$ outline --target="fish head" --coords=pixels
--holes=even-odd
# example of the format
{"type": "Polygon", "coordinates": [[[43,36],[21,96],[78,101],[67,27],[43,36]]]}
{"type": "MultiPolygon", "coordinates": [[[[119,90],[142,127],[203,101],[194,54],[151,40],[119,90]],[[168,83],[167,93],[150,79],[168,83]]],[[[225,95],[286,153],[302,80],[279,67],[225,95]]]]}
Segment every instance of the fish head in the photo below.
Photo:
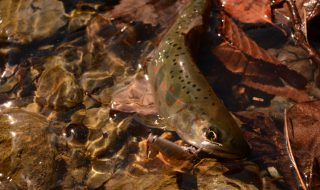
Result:
{"type": "Polygon", "coordinates": [[[207,122],[201,122],[205,124],[197,126],[200,135],[202,140],[199,147],[204,151],[217,157],[231,159],[238,159],[246,157],[250,153],[250,148],[242,133],[242,132],[238,126],[234,124],[228,126],[224,123],[220,123],[214,120],[210,120],[207,122]]]}
{"type": "Polygon", "coordinates": [[[238,159],[246,157],[250,153],[250,148],[244,137],[242,132],[236,121],[234,119],[228,112],[201,112],[205,110],[191,109],[185,109],[178,113],[175,117],[174,123],[176,131],[181,138],[187,142],[207,153],[216,157],[230,159],[238,159]]]}

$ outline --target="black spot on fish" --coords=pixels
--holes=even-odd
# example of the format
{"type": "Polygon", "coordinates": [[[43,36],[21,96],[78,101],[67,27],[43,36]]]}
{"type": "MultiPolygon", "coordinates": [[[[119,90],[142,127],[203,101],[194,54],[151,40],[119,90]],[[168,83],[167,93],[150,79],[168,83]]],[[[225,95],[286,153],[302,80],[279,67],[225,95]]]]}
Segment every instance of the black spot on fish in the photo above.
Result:
{"type": "Polygon", "coordinates": [[[215,106],[215,103],[210,104],[213,106],[215,106]]]}
{"type": "Polygon", "coordinates": [[[188,81],[187,84],[190,84],[192,82],[188,81]]]}
{"type": "Polygon", "coordinates": [[[183,71],[184,70],[180,70],[179,73],[182,73],[183,71]]]}
{"type": "Polygon", "coordinates": [[[176,47],[177,46],[176,42],[174,45],[173,43],[173,47],[176,47]]]}
{"type": "Polygon", "coordinates": [[[194,87],[196,87],[196,84],[191,85],[194,87]]]}
{"type": "Polygon", "coordinates": [[[182,89],[185,89],[186,87],[187,86],[182,86],[182,89]]]}
{"type": "Polygon", "coordinates": [[[204,97],[204,99],[208,99],[208,97],[204,97]]]}
{"type": "Polygon", "coordinates": [[[189,94],[190,92],[191,91],[187,91],[186,94],[189,94]]]}
{"type": "Polygon", "coordinates": [[[180,50],[183,48],[181,47],[176,48],[179,50],[180,50]]]}
{"type": "Polygon", "coordinates": [[[199,92],[202,90],[199,88],[196,90],[199,92]]]}

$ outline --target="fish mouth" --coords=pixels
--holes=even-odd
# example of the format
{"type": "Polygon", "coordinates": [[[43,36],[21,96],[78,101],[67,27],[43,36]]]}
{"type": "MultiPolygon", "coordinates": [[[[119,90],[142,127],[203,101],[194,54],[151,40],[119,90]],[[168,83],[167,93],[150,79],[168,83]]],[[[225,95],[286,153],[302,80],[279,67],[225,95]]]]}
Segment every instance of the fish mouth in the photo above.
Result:
{"type": "Polygon", "coordinates": [[[209,154],[219,158],[230,159],[240,159],[244,158],[248,155],[250,150],[249,145],[245,145],[248,146],[243,150],[236,150],[235,148],[223,145],[224,144],[209,142],[210,141],[205,141],[201,143],[201,149],[209,154]]]}

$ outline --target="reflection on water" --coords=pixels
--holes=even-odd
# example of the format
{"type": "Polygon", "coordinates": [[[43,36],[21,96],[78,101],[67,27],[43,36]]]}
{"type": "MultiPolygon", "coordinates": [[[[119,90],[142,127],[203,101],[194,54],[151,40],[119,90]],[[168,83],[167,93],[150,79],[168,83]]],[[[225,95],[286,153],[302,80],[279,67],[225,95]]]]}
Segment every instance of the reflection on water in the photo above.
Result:
{"type": "MultiPolygon", "coordinates": [[[[150,133],[161,135],[165,126],[155,127],[162,124],[158,117],[142,117],[133,113],[146,114],[156,114],[156,109],[150,89],[146,87],[147,76],[136,72],[148,53],[152,50],[151,42],[161,31],[158,27],[141,23],[121,20],[107,20],[98,14],[111,8],[99,2],[83,3],[63,8],[63,2],[56,0],[47,0],[39,1],[33,0],[21,1],[2,0],[0,4],[0,39],[3,43],[0,47],[0,53],[4,58],[1,63],[0,104],[0,189],[84,189],[88,188],[123,189],[258,189],[265,187],[276,189],[270,176],[265,171],[261,171],[257,165],[250,161],[222,162],[211,158],[188,160],[188,169],[183,172],[177,172],[180,162],[164,162],[165,158],[160,154],[147,158],[147,138],[150,133]],[[66,13],[71,7],[75,9],[66,13]]],[[[171,135],[173,141],[179,140],[173,131],[171,135]]]]}

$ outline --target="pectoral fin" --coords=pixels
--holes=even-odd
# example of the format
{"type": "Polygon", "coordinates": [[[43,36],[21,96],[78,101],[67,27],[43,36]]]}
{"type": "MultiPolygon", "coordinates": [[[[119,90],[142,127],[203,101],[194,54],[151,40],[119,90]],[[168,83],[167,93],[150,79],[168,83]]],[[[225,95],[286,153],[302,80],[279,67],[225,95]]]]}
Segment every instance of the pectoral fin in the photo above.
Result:
{"type": "Polygon", "coordinates": [[[166,119],[161,117],[158,115],[146,115],[134,114],[133,118],[134,120],[135,121],[144,126],[151,128],[155,128],[164,130],[169,131],[175,131],[175,129],[174,128],[169,126],[166,119]]]}

